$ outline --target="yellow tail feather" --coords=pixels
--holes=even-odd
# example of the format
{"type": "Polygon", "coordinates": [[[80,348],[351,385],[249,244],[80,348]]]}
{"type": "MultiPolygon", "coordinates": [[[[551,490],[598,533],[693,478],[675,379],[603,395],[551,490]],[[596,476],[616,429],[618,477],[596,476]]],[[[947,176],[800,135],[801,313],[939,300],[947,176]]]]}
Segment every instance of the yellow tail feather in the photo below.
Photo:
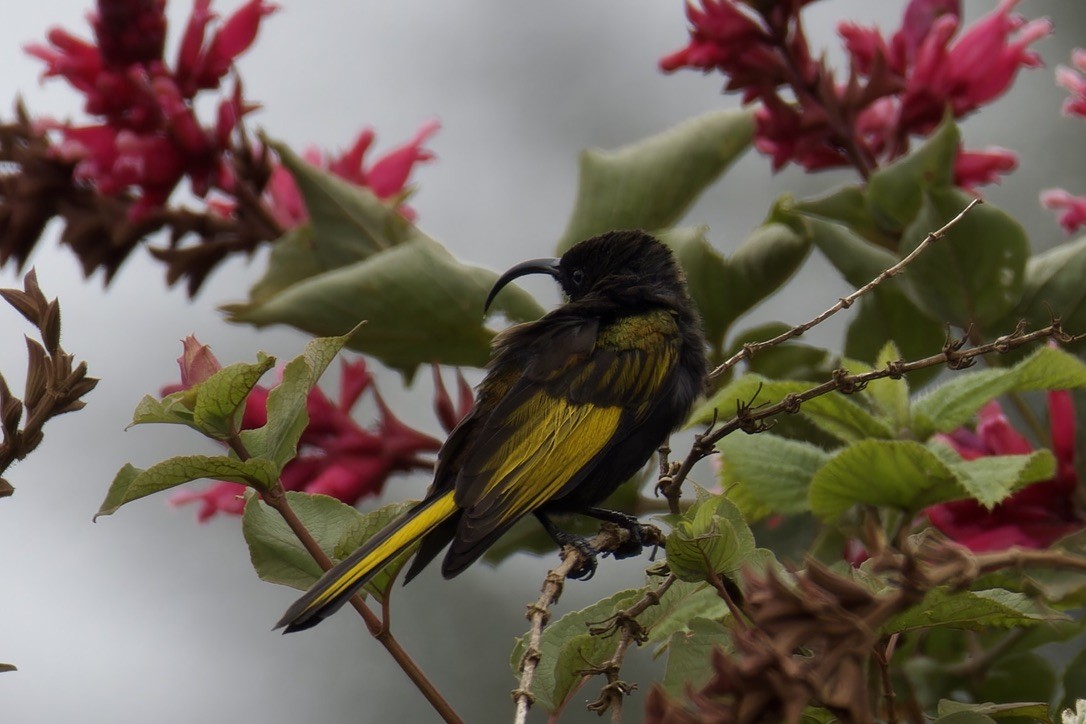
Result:
{"type": "Polygon", "coordinates": [[[385,564],[425,536],[458,510],[454,500],[454,490],[421,503],[403,516],[389,524],[348,557],[329,570],[301,597],[289,608],[275,628],[284,628],[286,633],[310,628],[340,608],[353,594],[373,577],[385,564]]]}

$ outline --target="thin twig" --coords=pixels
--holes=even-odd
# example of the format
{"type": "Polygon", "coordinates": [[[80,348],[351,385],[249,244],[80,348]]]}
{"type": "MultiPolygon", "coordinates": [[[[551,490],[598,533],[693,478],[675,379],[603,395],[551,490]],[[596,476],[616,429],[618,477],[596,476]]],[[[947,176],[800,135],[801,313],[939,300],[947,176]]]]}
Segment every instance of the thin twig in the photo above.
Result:
{"type": "Polygon", "coordinates": [[[878,666],[883,689],[883,697],[886,703],[886,714],[887,724],[898,724],[899,720],[896,711],[895,701],[896,697],[890,673],[890,663],[900,634],[896,633],[888,637],[882,650],[875,648],[873,654],[878,666]]]}
{"type": "MultiPolygon", "coordinates": [[[[529,710],[534,702],[534,696],[531,692],[533,679],[542,655],[540,647],[544,628],[550,620],[550,607],[558,602],[563,590],[565,580],[571,572],[581,568],[589,562],[582,551],[572,546],[565,546],[561,553],[562,559],[560,564],[548,572],[543,584],[539,598],[527,607],[526,617],[530,623],[527,643],[518,668],[520,676],[518,686],[512,693],[516,707],[515,711],[514,724],[525,724],[529,710]]],[[[612,524],[604,524],[600,532],[587,542],[588,547],[601,554],[619,549],[629,538],[629,532],[612,524]]]]}
{"type": "Polygon", "coordinates": [[[903,272],[905,267],[936,241],[940,239],[970,211],[982,201],[978,198],[973,200],[953,218],[942,227],[931,233],[910,253],[894,265],[884,270],[869,282],[807,322],[798,325],[769,340],[745,344],[739,352],[726,360],[709,374],[711,380],[716,378],[743,360],[749,360],[759,351],[782,343],[803,334],[843,309],[849,308],[860,297],[868,293],[886,280],[903,272]]]}
{"type": "MultiPolygon", "coordinates": [[[[463,721],[392,634],[387,624],[368,607],[360,594],[350,597],[349,602],[361,616],[370,634],[380,642],[445,722],[452,724],[463,724],[463,721]]],[[[311,556],[325,572],[335,565],[291,507],[281,483],[277,481],[273,488],[262,493],[263,500],[281,516],[311,556]]],[[[249,454],[239,436],[235,434],[227,441],[232,450],[243,460],[249,459],[249,454]]]]}

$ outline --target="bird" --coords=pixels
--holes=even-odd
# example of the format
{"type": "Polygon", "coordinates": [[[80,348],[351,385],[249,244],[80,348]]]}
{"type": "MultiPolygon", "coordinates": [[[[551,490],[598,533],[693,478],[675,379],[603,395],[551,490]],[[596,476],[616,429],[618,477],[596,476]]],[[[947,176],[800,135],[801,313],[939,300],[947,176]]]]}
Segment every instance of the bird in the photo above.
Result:
{"type": "Polygon", "coordinates": [[[515,279],[531,274],[550,274],[561,287],[566,301],[539,319],[509,327],[495,336],[485,377],[477,388],[475,405],[449,435],[438,454],[433,481],[423,500],[377,533],[354,552],[329,570],[287,610],[275,628],[288,633],[311,628],[336,611],[387,563],[418,543],[405,584],[447,548],[441,567],[444,578],[457,576],[521,519],[533,513],[559,546],[574,545],[587,554],[589,563],[571,577],[589,577],[595,569],[594,553],[584,539],[562,530],[551,520],[554,514],[577,513],[620,524],[633,533],[632,556],[642,550],[635,516],[595,507],[644,466],[669,434],[684,422],[707,382],[706,344],[697,308],[687,289],[684,272],[669,247],[645,231],[621,229],[580,241],[557,259],[534,259],[513,266],[495,281],[484,304],[484,316],[499,291],[515,279]]]}

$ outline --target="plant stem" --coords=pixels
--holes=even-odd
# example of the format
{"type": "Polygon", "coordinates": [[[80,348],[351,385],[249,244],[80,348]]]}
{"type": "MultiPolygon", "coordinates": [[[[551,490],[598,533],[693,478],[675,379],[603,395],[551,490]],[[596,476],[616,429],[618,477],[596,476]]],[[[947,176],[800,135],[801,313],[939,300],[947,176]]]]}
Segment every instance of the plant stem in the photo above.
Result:
{"type": "MultiPolygon", "coordinates": [[[[367,606],[361,596],[357,594],[348,599],[350,603],[362,617],[370,634],[380,642],[444,721],[450,724],[463,724],[463,721],[392,634],[385,622],[367,606]]],[[[311,556],[325,572],[335,565],[302,522],[290,505],[281,484],[277,482],[270,490],[262,493],[263,500],[281,516],[311,556]]],[[[228,441],[229,446],[243,461],[250,457],[239,436],[235,434],[228,441]]]]}

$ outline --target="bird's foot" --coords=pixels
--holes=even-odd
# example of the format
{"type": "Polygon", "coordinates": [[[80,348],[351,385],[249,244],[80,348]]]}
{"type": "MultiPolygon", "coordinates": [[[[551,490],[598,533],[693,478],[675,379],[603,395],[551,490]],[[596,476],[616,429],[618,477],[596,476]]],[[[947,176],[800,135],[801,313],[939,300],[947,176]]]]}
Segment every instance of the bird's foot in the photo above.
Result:
{"type": "Polygon", "coordinates": [[[567,578],[586,581],[593,577],[597,568],[597,550],[591,546],[585,538],[572,534],[563,532],[560,542],[563,547],[563,557],[565,547],[573,548],[580,556],[581,562],[566,574],[567,578]]]}

